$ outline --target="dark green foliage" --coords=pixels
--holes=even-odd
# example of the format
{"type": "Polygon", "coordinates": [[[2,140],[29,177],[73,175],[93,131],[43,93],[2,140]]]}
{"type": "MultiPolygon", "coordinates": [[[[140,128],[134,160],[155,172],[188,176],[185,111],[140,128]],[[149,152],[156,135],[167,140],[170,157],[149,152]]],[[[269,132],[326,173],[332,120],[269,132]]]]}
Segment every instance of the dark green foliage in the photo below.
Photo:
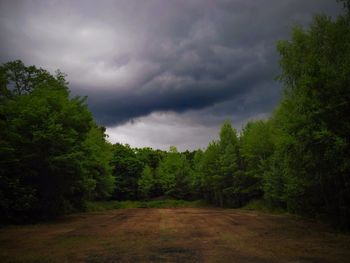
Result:
{"type": "Polygon", "coordinates": [[[195,199],[199,199],[204,197],[204,176],[205,172],[203,167],[204,163],[204,153],[203,151],[199,149],[199,150],[195,151],[192,162],[192,179],[193,177],[192,184],[192,194],[195,199]]]}
{"type": "Polygon", "coordinates": [[[150,166],[146,165],[144,168],[140,177],[138,180],[138,184],[139,196],[141,198],[147,199],[151,196],[151,192],[154,187],[155,187],[155,183],[154,172],[150,166]]]}
{"type": "Polygon", "coordinates": [[[138,148],[134,149],[135,152],[138,159],[145,165],[147,165],[151,167],[149,168],[155,169],[157,168],[160,162],[163,158],[165,156],[165,152],[160,150],[155,150],[151,148],[147,147],[143,148],[138,148]]]}
{"type": "Polygon", "coordinates": [[[191,168],[184,154],[179,153],[175,147],[171,147],[169,152],[159,165],[157,169],[156,175],[156,179],[161,187],[164,194],[171,197],[181,199],[189,199],[192,195],[192,191],[191,187],[192,185],[191,168]]]}
{"type": "Polygon", "coordinates": [[[220,140],[217,142],[212,142],[208,147],[195,170],[197,173],[197,177],[201,177],[202,185],[202,190],[206,199],[215,204],[221,206],[240,206],[242,202],[244,202],[243,184],[245,183],[245,179],[242,175],[240,167],[240,159],[238,138],[235,130],[231,126],[230,122],[225,122],[222,127],[220,133],[220,140]]]}
{"type": "Polygon", "coordinates": [[[88,202],[87,205],[86,210],[90,212],[96,212],[110,210],[119,209],[142,208],[193,208],[208,207],[209,205],[205,202],[201,200],[194,200],[168,199],[163,199],[159,200],[150,200],[146,201],[142,200],[136,201],[119,201],[113,200],[115,201],[93,202],[88,202]]]}
{"type": "MultiPolygon", "coordinates": [[[[3,220],[22,221],[52,217],[76,209],[82,208],[89,193],[93,193],[96,188],[103,180],[98,177],[103,174],[107,179],[108,173],[107,162],[97,164],[105,153],[103,149],[96,150],[97,144],[105,144],[103,132],[93,135],[96,128],[93,123],[92,117],[86,106],[84,99],[78,97],[71,99],[62,74],[54,77],[44,70],[33,67],[26,67],[19,60],[1,65],[2,94],[0,108],[0,213],[3,220]],[[99,166],[100,171],[90,175],[91,166],[99,166]]],[[[99,186],[99,193],[108,191],[99,186]]]]}
{"type": "Polygon", "coordinates": [[[134,149],[130,148],[130,145],[115,144],[113,147],[113,154],[114,154],[112,163],[113,167],[113,175],[116,179],[116,188],[112,197],[119,200],[134,200],[138,198],[138,181],[144,168],[144,163],[138,159],[134,149]]]}
{"type": "Polygon", "coordinates": [[[344,8],[347,10],[348,16],[350,13],[350,0],[337,0],[337,2],[343,3],[344,8]]]}
{"type": "Polygon", "coordinates": [[[242,190],[243,190],[244,179],[242,175],[240,164],[240,156],[238,139],[236,131],[229,122],[225,122],[222,126],[220,131],[219,152],[219,156],[217,156],[220,165],[219,174],[215,177],[217,190],[216,196],[219,197],[219,204],[222,206],[226,205],[228,206],[237,207],[241,206],[244,198],[242,190]]]}
{"type": "Polygon", "coordinates": [[[113,154],[113,146],[106,142],[105,136],[105,128],[93,125],[88,134],[86,139],[84,143],[86,156],[87,156],[84,167],[85,169],[85,173],[92,177],[95,187],[90,193],[90,199],[105,200],[109,198],[112,194],[115,188],[115,177],[112,176],[112,167],[110,164],[113,154]]]}
{"type": "Polygon", "coordinates": [[[203,155],[200,165],[196,171],[199,173],[198,177],[201,177],[202,192],[205,199],[210,202],[217,203],[219,199],[216,195],[215,192],[219,187],[217,180],[219,172],[220,166],[218,157],[220,152],[219,151],[219,147],[218,143],[214,141],[210,143],[203,155]]]}
{"type": "Polygon", "coordinates": [[[149,148],[135,149],[128,145],[114,144],[114,156],[112,162],[114,169],[113,174],[116,180],[116,188],[112,198],[122,200],[148,199],[162,196],[166,196],[183,199],[191,199],[198,197],[199,191],[194,190],[195,184],[193,176],[192,167],[186,158],[186,154],[177,152],[176,147],[171,147],[170,151],[166,152],[149,148]]]}
{"type": "Polygon", "coordinates": [[[69,84],[65,81],[65,75],[61,72],[59,70],[56,72],[56,76],[52,76],[49,72],[43,69],[39,68],[39,69],[34,66],[25,66],[21,60],[17,60],[15,61],[9,62],[2,65],[0,71],[2,76],[1,81],[0,97],[13,98],[13,97],[30,93],[37,88],[44,87],[50,89],[65,89],[68,91],[67,85],[69,84]]]}
{"type": "Polygon", "coordinates": [[[263,185],[267,183],[264,175],[269,172],[271,164],[271,156],[274,151],[274,145],[271,122],[263,121],[258,121],[254,122],[249,122],[244,128],[240,137],[240,151],[242,159],[242,167],[246,181],[249,181],[249,188],[250,194],[249,199],[262,197],[264,187],[263,185]]]}
{"type": "Polygon", "coordinates": [[[278,45],[278,49],[281,55],[281,65],[283,70],[281,78],[286,87],[286,93],[283,101],[273,117],[276,131],[276,150],[272,172],[270,177],[274,182],[279,181],[282,185],[277,184],[278,190],[271,188],[276,192],[284,192],[279,201],[284,202],[288,209],[294,212],[306,213],[316,215],[326,215],[342,225],[350,221],[350,163],[349,159],[350,153],[349,141],[350,137],[350,44],[350,23],[349,16],[340,16],[334,23],[330,18],[323,16],[316,16],[308,32],[298,28],[294,29],[292,41],[281,41],[278,45]]]}

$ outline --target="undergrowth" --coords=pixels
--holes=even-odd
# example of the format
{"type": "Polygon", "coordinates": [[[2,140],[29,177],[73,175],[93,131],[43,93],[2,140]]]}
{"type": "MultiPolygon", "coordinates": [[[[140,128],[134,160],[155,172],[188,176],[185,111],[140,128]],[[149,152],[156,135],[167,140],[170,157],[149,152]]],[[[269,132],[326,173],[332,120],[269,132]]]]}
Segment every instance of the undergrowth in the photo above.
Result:
{"type": "Polygon", "coordinates": [[[110,210],[116,209],[139,208],[186,208],[205,207],[209,206],[202,200],[188,201],[182,200],[164,199],[166,200],[161,200],[139,201],[114,201],[92,202],[87,202],[86,207],[86,211],[91,212],[110,210]]]}

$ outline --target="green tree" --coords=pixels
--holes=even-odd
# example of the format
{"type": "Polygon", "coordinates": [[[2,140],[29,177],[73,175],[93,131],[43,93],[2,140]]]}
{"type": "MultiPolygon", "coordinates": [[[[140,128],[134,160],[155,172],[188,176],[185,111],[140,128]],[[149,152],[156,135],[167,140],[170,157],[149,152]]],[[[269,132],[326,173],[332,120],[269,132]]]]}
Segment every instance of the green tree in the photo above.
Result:
{"type": "Polygon", "coordinates": [[[86,107],[84,100],[80,98],[69,99],[67,89],[50,89],[43,86],[32,91],[30,95],[18,96],[1,104],[0,109],[0,115],[3,116],[0,121],[1,133],[0,149],[1,155],[1,213],[9,218],[19,218],[41,216],[53,216],[64,212],[74,207],[79,207],[83,204],[84,196],[93,185],[85,176],[81,163],[85,160],[83,145],[86,136],[91,127],[92,117],[86,107]]]}
{"type": "Polygon", "coordinates": [[[192,183],[191,180],[191,169],[185,155],[178,152],[175,146],[171,146],[170,150],[164,159],[160,163],[158,168],[156,172],[158,181],[162,189],[164,194],[175,198],[186,199],[190,198],[192,191],[191,187],[192,183]]]}
{"type": "Polygon", "coordinates": [[[273,117],[278,136],[277,141],[274,167],[273,171],[279,173],[272,176],[277,181],[283,182],[284,192],[283,198],[289,210],[295,212],[317,214],[325,214],[339,225],[349,225],[350,219],[350,179],[348,175],[350,171],[350,149],[349,145],[350,137],[350,95],[349,91],[350,61],[350,17],[347,13],[333,21],[327,16],[316,16],[308,31],[298,28],[294,29],[291,41],[280,41],[277,47],[281,55],[282,80],[286,88],[286,92],[283,101],[273,117]]]}
{"type": "Polygon", "coordinates": [[[84,143],[85,149],[85,153],[87,157],[84,164],[85,173],[95,182],[95,186],[90,195],[91,199],[104,200],[110,198],[115,188],[115,177],[112,176],[112,170],[111,161],[113,154],[113,148],[111,144],[106,141],[105,128],[103,127],[99,127],[93,124],[90,130],[84,143]]]}
{"type": "Polygon", "coordinates": [[[193,196],[196,198],[202,198],[203,195],[204,197],[204,176],[205,172],[203,167],[204,157],[204,152],[200,149],[196,151],[195,152],[193,159],[192,178],[192,182],[193,196]]]}
{"type": "Polygon", "coordinates": [[[219,145],[217,141],[212,141],[208,146],[203,155],[202,164],[201,166],[202,170],[202,185],[204,198],[209,202],[220,205],[220,197],[222,197],[220,190],[221,183],[220,170],[221,166],[219,161],[220,149],[219,145]]]}
{"type": "Polygon", "coordinates": [[[54,77],[42,69],[38,69],[34,66],[26,67],[20,60],[3,64],[0,68],[0,83],[1,87],[0,102],[0,209],[1,219],[21,222],[52,217],[74,210],[83,208],[86,200],[91,197],[107,197],[111,187],[109,162],[108,147],[104,139],[104,130],[97,128],[88,109],[84,98],[77,97],[71,98],[64,76],[60,71],[54,77]]]}
{"type": "Polygon", "coordinates": [[[144,163],[138,159],[134,149],[133,149],[128,145],[123,145],[118,143],[113,146],[113,156],[112,160],[113,170],[113,175],[116,181],[116,187],[112,197],[121,200],[136,200],[138,197],[138,181],[142,173],[144,167],[144,163]]]}
{"type": "Polygon", "coordinates": [[[240,140],[240,151],[242,159],[242,169],[247,181],[249,181],[249,187],[250,195],[249,199],[254,198],[259,198],[263,196],[263,185],[265,182],[264,175],[270,171],[272,154],[274,153],[274,143],[271,122],[269,121],[264,121],[260,120],[255,122],[248,122],[241,133],[240,140]]]}
{"type": "Polygon", "coordinates": [[[219,159],[220,165],[220,173],[217,179],[219,187],[218,192],[218,196],[220,196],[220,205],[240,206],[240,198],[239,193],[241,190],[241,178],[240,167],[239,145],[236,130],[232,127],[230,122],[226,121],[222,126],[220,132],[220,139],[219,143],[220,151],[219,159]]]}
{"type": "Polygon", "coordinates": [[[142,174],[138,181],[138,184],[140,196],[142,198],[148,199],[150,197],[151,191],[154,186],[155,182],[153,172],[151,167],[147,165],[146,165],[142,172],[142,174]]]}
{"type": "Polygon", "coordinates": [[[52,76],[49,72],[41,68],[37,68],[34,66],[25,66],[23,62],[19,60],[8,62],[0,67],[2,78],[2,83],[6,84],[0,89],[0,96],[11,97],[31,93],[35,88],[39,88],[45,86],[46,89],[55,89],[55,88],[68,90],[68,83],[65,79],[65,74],[58,70],[56,72],[56,76],[52,76]]]}
{"type": "Polygon", "coordinates": [[[152,169],[156,169],[158,166],[160,161],[161,161],[165,154],[165,152],[160,150],[155,150],[149,147],[146,147],[142,148],[138,148],[134,150],[137,157],[137,159],[138,159],[146,165],[149,165],[152,169]]]}

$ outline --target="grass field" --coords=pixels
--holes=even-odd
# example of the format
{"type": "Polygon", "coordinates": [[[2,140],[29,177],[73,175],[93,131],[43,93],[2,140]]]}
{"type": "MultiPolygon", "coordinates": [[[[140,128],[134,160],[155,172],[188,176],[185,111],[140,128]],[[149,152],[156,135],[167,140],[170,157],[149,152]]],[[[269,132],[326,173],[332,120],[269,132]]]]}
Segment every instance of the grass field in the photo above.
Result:
{"type": "Polygon", "coordinates": [[[0,229],[0,262],[244,262],[271,262],[302,263],[315,262],[319,263],[328,262],[349,262],[350,256],[350,236],[333,232],[325,226],[290,215],[275,215],[259,212],[243,210],[208,208],[183,208],[138,208],[120,209],[71,215],[54,222],[42,224],[21,226],[8,226],[0,229]]]}
{"type": "Polygon", "coordinates": [[[178,207],[185,208],[207,207],[208,204],[201,200],[190,201],[170,199],[163,199],[161,200],[137,201],[116,201],[94,202],[88,202],[86,207],[88,212],[93,212],[110,210],[117,209],[140,208],[180,208],[178,207]]]}

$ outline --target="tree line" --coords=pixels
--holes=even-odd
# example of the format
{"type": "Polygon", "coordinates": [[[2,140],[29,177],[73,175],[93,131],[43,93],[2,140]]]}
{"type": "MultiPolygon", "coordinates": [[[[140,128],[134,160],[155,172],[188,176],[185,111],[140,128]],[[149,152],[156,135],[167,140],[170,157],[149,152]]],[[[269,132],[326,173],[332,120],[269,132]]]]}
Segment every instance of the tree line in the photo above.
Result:
{"type": "Polygon", "coordinates": [[[128,145],[111,144],[106,140],[105,129],[97,125],[87,107],[85,98],[71,96],[63,73],[59,71],[54,75],[43,69],[25,65],[20,61],[7,62],[0,67],[0,212],[2,221],[23,222],[53,217],[73,211],[83,210],[87,200],[145,200],[164,196],[186,200],[203,199],[220,207],[241,207],[253,200],[263,200],[272,207],[282,208],[294,213],[325,218],[339,226],[350,228],[350,34],[350,16],[347,1],[343,1],[347,12],[335,19],[322,15],[317,15],[308,29],[294,28],[291,40],[278,42],[277,46],[280,56],[281,73],[279,80],[284,84],[284,93],[281,101],[269,119],[248,122],[239,133],[227,121],[222,125],[218,140],[211,142],[206,149],[193,151],[179,152],[172,146],[168,152],[149,148],[132,148],[128,145]]]}

